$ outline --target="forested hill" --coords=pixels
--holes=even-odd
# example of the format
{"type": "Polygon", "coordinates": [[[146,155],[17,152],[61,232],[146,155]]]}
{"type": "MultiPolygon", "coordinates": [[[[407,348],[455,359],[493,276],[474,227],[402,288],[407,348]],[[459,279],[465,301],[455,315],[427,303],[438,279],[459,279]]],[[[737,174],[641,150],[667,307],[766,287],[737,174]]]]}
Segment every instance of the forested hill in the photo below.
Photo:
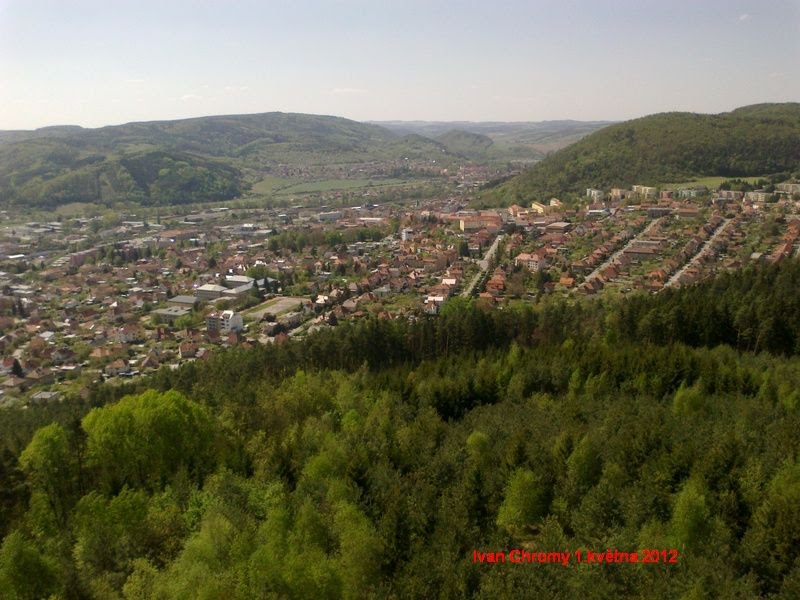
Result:
{"type": "Polygon", "coordinates": [[[733,177],[766,175],[800,170],[800,103],[751,105],[726,113],[711,115],[678,112],[657,114],[606,127],[551,155],[517,177],[504,183],[489,193],[489,198],[506,204],[574,193],[582,194],[586,188],[628,187],[634,184],[652,185],[689,180],[694,177],[713,176],[733,177]]]}
{"type": "Polygon", "coordinates": [[[488,164],[534,161],[594,130],[605,123],[558,122],[540,123],[464,123],[468,130],[449,124],[389,124],[385,127],[337,117],[274,112],[260,114],[203,117],[179,120],[135,123],[91,129],[72,126],[47,127],[33,131],[0,131],[0,205],[52,207],[75,201],[109,204],[122,201],[158,205],[231,199],[240,195],[253,183],[286,170],[304,172],[327,166],[383,161],[388,164],[410,158],[459,164],[465,160],[488,164]]]}
{"type": "Polygon", "coordinates": [[[74,201],[108,203],[124,200],[150,204],[173,204],[234,198],[245,190],[247,172],[261,170],[272,161],[311,161],[326,157],[339,157],[344,161],[372,156],[376,150],[394,140],[396,135],[383,128],[336,117],[283,113],[205,117],[181,120],[136,123],[92,129],[76,127],[49,127],[34,131],[0,132],[0,202],[7,206],[21,205],[52,206],[74,201]]]}
{"type": "Polygon", "coordinates": [[[747,269],[692,288],[619,300],[556,301],[489,311],[461,298],[444,305],[440,316],[415,322],[371,319],[284,343],[231,350],[127,386],[96,388],[88,404],[70,403],[4,413],[0,425],[0,598],[129,598],[619,598],[800,598],[800,379],[800,262],[788,261],[778,266],[747,269]],[[572,553],[569,565],[512,563],[509,552],[516,549],[572,553]],[[577,564],[575,551],[607,552],[636,553],[637,562],[577,564]],[[475,552],[506,552],[504,564],[474,563],[475,552]]]}

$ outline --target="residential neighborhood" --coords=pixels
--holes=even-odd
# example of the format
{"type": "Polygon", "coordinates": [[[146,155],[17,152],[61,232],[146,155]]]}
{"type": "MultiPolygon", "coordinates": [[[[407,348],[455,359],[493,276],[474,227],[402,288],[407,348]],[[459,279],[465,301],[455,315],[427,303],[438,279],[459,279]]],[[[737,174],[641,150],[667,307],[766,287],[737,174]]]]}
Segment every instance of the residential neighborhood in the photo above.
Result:
{"type": "Polygon", "coordinates": [[[473,296],[486,305],[539,301],[548,294],[593,296],[602,293],[656,293],[667,287],[686,285],[754,261],[778,261],[797,253],[800,222],[797,184],[789,182],[768,192],[634,186],[630,189],[587,189],[583,204],[539,199],[501,209],[475,210],[463,193],[441,198],[356,206],[326,205],[255,209],[209,207],[186,214],[162,215],[154,224],[133,213],[114,220],[99,216],[19,223],[6,213],[0,234],[0,316],[0,346],[3,358],[0,374],[0,405],[59,401],[71,395],[86,395],[91,386],[103,381],[119,381],[189,361],[205,360],[222,347],[274,343],[346,321],[366,318],[415,319],[437,314],[443,303],[455,295],[473,296]]]}

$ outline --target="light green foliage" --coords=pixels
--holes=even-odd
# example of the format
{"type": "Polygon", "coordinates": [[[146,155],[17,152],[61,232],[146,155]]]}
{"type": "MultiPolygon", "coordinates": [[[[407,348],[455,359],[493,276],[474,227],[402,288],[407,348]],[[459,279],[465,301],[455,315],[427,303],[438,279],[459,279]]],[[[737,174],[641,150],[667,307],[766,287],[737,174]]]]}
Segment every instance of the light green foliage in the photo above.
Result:
{"type": "Polygon", "coordinates": [[[51,594],[58,594],[63,586],[56,561],[41,554],[34,542],[25,538],[21,532],[15,531],[5,538],[0,549],[0,596],[8,600],[36,600],[47,597],[51,594]]]}
{"type": "Polygon", "coordinates": [[[674,395],[673,402],[673,413],[677,415],[687,416],[702,410],[705,405],[706,397],[699,382],[692,386],[687,386],[684,381],[674,395]]]}
{"type": "Polygon", "coordinates": [[[160,393],[149,391],[137,396],[130,396],[111,406],[92,410],[81,422],[87,435],[86,450],[87,463],[98,471],[102,487],[110,492],[119,489],[124,485],[157,489],[183,465],[196,477],[210,469],[214,444],[212,422],[203,408],[176,392],[160,393]]]}
{"type": "Polygon", "coordinates": [[[338,562],[343,585],[343,598],[362,598],[375,590],[380,578],[380,570],[383,548],[383,543],[369,520],[352,504],[342,502],[335,508],[333,523],[334,530],[339,539],[338,562]]]}
{"type": "Polygon", "coordinates": [[[749,530],[743,541],[746,556],[752,566],[765,577],[776,584],[788,573],[796,559],[794,555],[800,541],[800,463],[787,461],[767,485],[762,501],[753,515],[753,525],[749,530]]]}
{"type": "Polygon", "coordinates": [[[600,455],[600,446],[595,441],[593,437],[587,435],[582,438],[573,451],[567,461],[567,471],[570,481],[580,490],[585,490],[593,486],[598,480],[601,474],[602,468],[602,459],[600,455]]]}
{"type": "Polygon", "coordinates": [[[153,597],[153,588],[158,572],[146,559],[139,558],[131,562],[133,569],[123,586],[122,593],[125,600],[148,600],[153,597]]]}
{"type": "Polygon", "coordinates": [[[497,525],[513,532],[519,531],[526,527],[534,525],[546,515],[549,503],[548,490],[531,470],[519,468],[513,473],[505,489],[503,502],[497,515],[497,525]]]}
{"type": "Polygon", "coordinates": [[[706,540],[711,528],[711,515],[707,505],[704,485],[693,479],[686,482],[682,490],[678,493],[672,513],[671,528],[672,538],[677,546],[692,551],[697,549],[706,540]]]}
{"type": "Polygon", "coordinates": [[[125,489],[111,500],[93,492],[83,497],[75,507],[74,522],[75,542],[74,553],[76,566],[87,587],[106,586],[119,589],[132,569],[134,559],[145,554],[149,548],[149,533],[147,525],[148,497],[145,492],[125,489]]]}
{"type": "Polygon", "coordinates": [[[490,439],[486,434],[480,431],[474,431],[469,436],[466,441],[467,452],[471,460],[478,464],[482,464],[486,462],[489,455],[490,445],[490,439]]]}
{"type": "Polygon", "coordinates": [[[66,433],[60,425],[54,423],[38,430],[29,444],[20,456],[20,466],[27,476],[32,487],[44,495],[57,522],[63,526],[66,520],[66,514],[75,489],[75,464],[66,433]]]}

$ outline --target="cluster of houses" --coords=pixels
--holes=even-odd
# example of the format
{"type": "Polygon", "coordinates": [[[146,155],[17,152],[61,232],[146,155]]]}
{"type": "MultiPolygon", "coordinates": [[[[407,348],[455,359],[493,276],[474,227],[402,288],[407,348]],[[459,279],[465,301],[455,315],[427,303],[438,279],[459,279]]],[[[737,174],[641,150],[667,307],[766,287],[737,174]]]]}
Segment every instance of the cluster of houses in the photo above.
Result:
{"type": "Polygon", "coordinates": [[[49,388],[60,382],[73,393],[102,378],[131,376],[164,366],[209,357],[218,345],[247,344],[270,337],[270,330],[290,331],[312,318],[361,318],[401,294],[418,300],[409,309],[432,312],[461,288],[465,273],[477,270],[460,249],[460,241],[479,249],[489,245],[501,223],[497,213],[461,211],[457,207],[436,210],[429,222],[414,212],[376,207],[366,218],[363,210],[344,210],[334,221],[320,221],[314,209],[285,209],[265,223],[224,224],[235,217],[223,211],[207,211],[166,227],[131,220],[97,235],[89,246],[91,219],[79,225],[79,231],[61,235],[57,228],[25,227],[8,228],[0,244],[3,265],[13,267],[0,273],[0,348],[7,368],[0,372],[0,399],[49,388]],[[388,237],[379,241],[351,241],[294,250],[274,245],[276,227],[306,235],[331,230],[346,232],[366,227],[383,227],[388,237]],[[300,292],[305,299],[295,307],[247,329],[248,307],[267,298],[300,292]],[[392,235],[387,224],[390,217],[406,222],[404,235],[392,235]],[[260,280],[246,274],[254,267],[259,273],[260,280]],[[480,219],[480,229],[470,226],[474,218],[480,219]],[[62,252],[42,250],[60,245],[62,252]]]}
{"type": "MultiPolygon", "coordinates": [[[[800,194],[800,184],[785,183],[771,193],[692,189],[663,192],[647,186],[608,190],[586,189],[586,206],[579,210],[556,198],[500,210],[468,210],[461,195],[428,200],[415,209],[384,205],[293,207],[231,211],[222,207],[162,219],[165,225],[132,218],[101,228],[98,218],[77,219],[70,223],[26,223],[7,227],[0,235],[0,399],[22,395],[43,403],[79,391],[97,379],[131,376],[187,360],[205,360],[219,347],[280,340],[283,335],[301,334],[306,324],[316,327],[372,315],[389,318],[437,312],[447,299],[465,290],[465,282],[481,276],[480,296],[494,304],[505,296],[515,272],[550,273],[547,290],[575,288],[589,294],[618,279],[655,292],[677,276],[680,284],[706,276],[724,247],[744,244],[750,230],[769,211],[797,212],[793,195],[800,194]],[[502,231],[508,231],[507,258],[484,272],[478,261],[502,231]],[[646,228],[661,217],[678,224],[670,234],[646,228]],[[631,265],[648,268],[631,280],[631,265]]],[[[800,221],[790,219],[766,254],[777,261],[796,252],[800,221]]],[[[466,170],[458,175],[465,183],[487,175],[483,171],[466,170]]],[[[735,268],[737,261],[726,256],[724,266],[735,268]]]]}
{"type": "MultiPolygon", "coordinates": [[[[532,202],[529,210],[516,205],[509,208],[512,218],[534,236],[535,244],[527,243],[522,251],[513,255],[513,265],[534,273],[550,269],[552,283],[546,284],[546,289],[574,286],[583,279],[576,289],[585,294],[597,293],[611,282],[618,282],[626,289],[640,288],[656,292],[667,285],[687,284],[706,277],[719,267],[736,268],[741,262],[724,254],[727,248],[740,246],[748,236],[740,230],[752,226],[754,214],[762,217],[766,202],[780,212],[798,211],[795,193],[800,193],[800,184],[788,183],[775,186],[775,191],[757,190],[748,192],[729,190],[710,191],[703,186],[676,190],[660,190],[651,186],[635,185],[630,189],[614,188],[609,191],[587,188],[585,197],[588,204],[583,211],[565,211],[561,202],[554,198],[548,203],[532,202]],[[667,217],[677,225],[668,235],[650,231],[650,226],[667,217]],[[593,239],[595,245],[586,255],[567,260],[574,245],[584,248],[586,239],[593,239]],[[557,234],[547,226],[568,223],[563,231],[557,234]],[[632,277],[631,266],[650,265],[649,270],[636,269],[636,275],[632,277]],[[647,227],[648,235],[641,233],[647,227]]],[[[768,259],[775,261],[797,252],[796,224],[791,220],[783,237],[773,248],[768,259]]],[[[503,268],[499,268],[487,284],[487,290],[494,294],[502,287],[503,268]]]]}

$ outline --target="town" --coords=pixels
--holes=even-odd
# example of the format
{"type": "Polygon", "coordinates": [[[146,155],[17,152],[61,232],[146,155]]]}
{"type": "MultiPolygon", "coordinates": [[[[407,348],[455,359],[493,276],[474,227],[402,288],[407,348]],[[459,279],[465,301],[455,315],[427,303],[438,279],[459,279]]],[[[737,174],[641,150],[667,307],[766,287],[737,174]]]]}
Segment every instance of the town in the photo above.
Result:
{"type": "Polygon", "coordinates": [[[90,387],[104,381],[119,382],[164,367],[207,358],[221,347],[274,343],[346,321],[367,318],[415,320],[436,314],[449,298],[464,295],[488,306],[541,301],[549,296],[649,293],[694,282],[758,261],[777,261],[797,254],[800,234],[800,183],[785,182],[763,189],[737,190],[723,184],[716,190],[703,185],[670,188],[588,189],[582,201],[534,200],[502,209],[474,210],[463,191],[432,199],[409,199],[377,204],[365,193],[363,206],[346,206],[319,195],[314,202],[278,208],[204,207],[185,214],[160,215],[155,223],[135,214],[63,218],[50,222],[18,222],[6,212],[0,236],[0,330],[1,335],[0,406],[57,402],[70,397],[86,397],[90,387]]]}

